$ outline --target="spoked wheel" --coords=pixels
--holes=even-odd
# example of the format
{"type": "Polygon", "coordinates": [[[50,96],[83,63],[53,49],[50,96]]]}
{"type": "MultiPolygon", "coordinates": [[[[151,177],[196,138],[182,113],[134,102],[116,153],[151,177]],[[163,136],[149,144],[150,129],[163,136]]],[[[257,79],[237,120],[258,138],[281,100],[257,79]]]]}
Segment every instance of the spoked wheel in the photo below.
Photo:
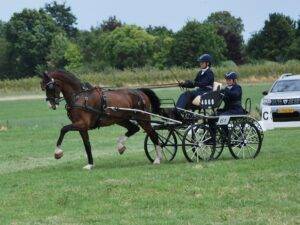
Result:
{"type": "MultiPolygon", "coordinates": [[[[158,130],[154,130],[157,132],[160,144],[161,144],[162,149],[162,153],[163,159],[167,161],[171,161],[175,158],[177,151],[177,140],[176,136],[174,132],[166,129],[162,129],[158,130]]],[[[148,135],[146,135],[144,142],[144,147],[145,153],[150,162],[154,162],[154,161],[156,157],[156,153],[155,146],[148,135]]]]}
{"type": "Polygon", "coordinates": [[[225,144],[225,140],[226,142],[224,135],[228,135],[223,132],[222,128],[218,127],[217,129],[216,138],[216,145],[214,154],[212,158],[213,159],[215,160],[219,158],[223,151],[225,144]]]}
{"type": "Polygon", "coordinates": [[[243,123],[235,123],[232,128],[230,133],[230,137],[229,138],[230,142],[228,147],[232,156],[236,159],[254,158],[259,154],[261,147],[262,143],[262,139],[261,134],[257,127],[252,122],[246,121],[241,122],[243,123]]]}
{"type": "Polygon", "coordinates": [[[213,159],[213,157],[215,150],[215,143],[212,142],[211,133],[208,127],[202,124],[198,124],[190,127],[186,132],[183,139],[183,147],[182,145],[184,155],[189,162],[197,162],[201,160],[209,161],[209,160],[213,159]]]}

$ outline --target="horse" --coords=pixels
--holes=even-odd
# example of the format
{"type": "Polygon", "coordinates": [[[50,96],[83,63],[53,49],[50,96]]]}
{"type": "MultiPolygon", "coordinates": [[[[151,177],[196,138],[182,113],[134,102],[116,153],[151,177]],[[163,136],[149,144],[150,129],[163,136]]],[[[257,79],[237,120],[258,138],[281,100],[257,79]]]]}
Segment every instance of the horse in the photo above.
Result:
{"type": "Polygon", "coordinates": [[[65,99],[67,114],[72,123],[61,128],[60,134],[56,144],[55,154],[54,155],[56,159],[60,159],[63,155],[63,151],[61,147],[65,134],[70,131],[77,131],[80,133],[86,152],[88,163],[83,169],[91,170],[94,166],[94,163],[90,144],[88,131],[97,128],[116,124],[126,128],[127,132],[123,135],[117,138],[117,149],[121,155],[126,150],[125,141],[140,130],[139,126],[148,134],[155,146],[156,152],[156,157],[153,163],[160,164],[162,159],[162,149],[158,139],[158,135],[151,125],[151,119],[149,113],[141,113],[146,112],[159,113],[160,109],[160,100],[154,92],[150,89],[143,88],[139,89],[129,89],[107,90],[100,87],[94,87],[87,83],[83,83],[75,76],[69,72],[58,70],[59,71],[46,72],[42,74],[41,89],[46,92],[46,100],[50,108],[54,110],[57,108],[61,99],[65,99]],[[137,109],[139,111],[128,111],[114,110],[113,108],[137,109]],[[61,98],[60,94],[64,95],[61,98]]]}

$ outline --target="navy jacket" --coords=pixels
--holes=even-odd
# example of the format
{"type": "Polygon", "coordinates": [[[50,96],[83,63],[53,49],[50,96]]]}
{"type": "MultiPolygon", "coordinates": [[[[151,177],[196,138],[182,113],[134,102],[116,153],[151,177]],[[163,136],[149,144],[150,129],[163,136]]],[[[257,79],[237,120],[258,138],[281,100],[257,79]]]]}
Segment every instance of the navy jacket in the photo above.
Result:
{"type": "Polygon", "coordinates": [[[242,113],[243,111],[241,100],[242,100],[242,89],[240,85],[236,84],[232,86],[231,85],[231,89],[228,85],[222,92],[224,94],[224,98],[225,104],[224,110],[233,110],[239,113],[242,113]]]}
{"type": "Polygon", "coordinates": [[[198,87],[201,91],[205,92],[214,90],[213,89],[214,79],[214,74],[210,68],[208,68],[201,76],[201,72],[203,72],[200,70],[196,77],[194,81],[195,87],[198,87]]]}

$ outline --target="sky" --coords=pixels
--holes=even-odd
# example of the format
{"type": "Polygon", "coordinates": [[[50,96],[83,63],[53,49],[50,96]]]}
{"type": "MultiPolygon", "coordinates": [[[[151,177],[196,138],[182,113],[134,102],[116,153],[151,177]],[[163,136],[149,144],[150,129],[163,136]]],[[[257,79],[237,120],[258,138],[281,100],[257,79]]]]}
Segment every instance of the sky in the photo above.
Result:
{"type": "MultiPolygon", "coordinates": [[[[107,19],[109,16],[116,15],[118,19],[128,24],[135,24],[144,27],[149,25],[158,26],[163,25],[177,32],[189,20],[195,19],[199,21],[203,21],[213,12],[226,10],[236,17],[240,17],[243,21],[245,30],[243,34],[245,40],[249,39],[251,35],[262,28],[269,14],[275,12],[279,12],[289,16],[296,20],[300,18],[300,0],[206,0],[185,0],[183,1],[167,0],[77,0],[56,0],[61,3],[65,2],[71,7],[73,12],[77,18],[77,28],[85,30],[89,30],[92,26],[96,26],[100,24],[102,20],[107,19]]],[[[14,12],[20,12],[24,8],[39,8],[53,1],[45,0],[0,0],[0,20],[4,21],[8,21],[14,12]]]]}

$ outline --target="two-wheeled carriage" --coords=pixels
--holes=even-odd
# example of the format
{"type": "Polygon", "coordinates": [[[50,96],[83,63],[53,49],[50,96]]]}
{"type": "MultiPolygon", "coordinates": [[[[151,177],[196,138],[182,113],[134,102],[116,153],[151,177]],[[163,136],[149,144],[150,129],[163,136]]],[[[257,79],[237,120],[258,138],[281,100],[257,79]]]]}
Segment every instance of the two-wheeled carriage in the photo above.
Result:
{"type": "MultiPolygon", "coordinates": [[[[246,158],[255,158],[259,153],[262,145],[263,137],[263,132],[257,120],[250,116],[251,104],[251,100],[247,98],[245,105],[245,114],[241,115],[219,115],[218,110],[223,102],[223,96],[219,90],[207,93],[201,96],[200,106],[194,106],[191,110],[177,109],[183,119],[181,122],[177,121],[169,123],[151,123],[158,134],[163,153],[164,160],[172,161],[176,155],[178,147],[182,147],[184,155],[189,162],[197,162],[201,160],[209,161],[219,158],[226,146],[235,159],[246,158]]],[[[152,163],[155,157],[155,147],[147,135],[144,142],[144,148],[147,157],[152,163]]],[[[161,114],[165,116],[173,108],[162,108],[161,114]]]]}

